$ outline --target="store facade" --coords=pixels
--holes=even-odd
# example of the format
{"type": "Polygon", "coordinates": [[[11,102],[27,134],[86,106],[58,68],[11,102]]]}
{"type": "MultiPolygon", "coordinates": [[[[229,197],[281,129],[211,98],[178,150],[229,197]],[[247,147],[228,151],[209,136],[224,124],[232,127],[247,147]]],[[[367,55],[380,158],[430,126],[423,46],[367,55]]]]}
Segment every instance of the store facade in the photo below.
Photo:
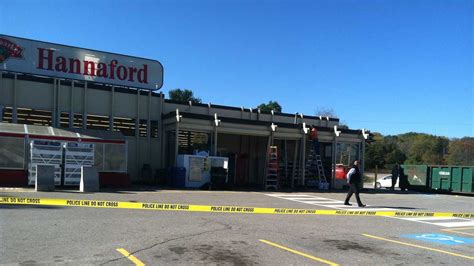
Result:
{"type": "Polygon", "coordinates": [[[185,154],[227,158],[225,164],[228,176],[226,182],[233,186],[264,187],[268,175],[269,147],[277,147],[279,187],[291,187],[311,185],[312,174],[308,172],[308,160],[312,155],[311,143],[308,138],[309,126],[316,126],[319,132],[320,154],[326,177],[332,187],[340,186],[336,177],[336,164],[348,165],[355,159],[363,158],[366,133],[362,130],[338,129],[339,120],[335,118],[307,116],[300,114],[265,113],[249,108],[204,104],[180,103],[165,99],[163,94],[157,90],[162,86],[163,68],[158,61],[0,35],[0,46],[2,50],[0,84],[0,186],[3,180],[11,181],[12,171],[31,177],[32,151],[33,140],[47,138],[51,141],[59,140],[61,147],[76,146],[80,143],[92,143],[93,157],[89,159],[89,163],[100,167],[101,174],[113,181],[115,177],[123,181],[124,173],[131,183],[155,180],[158,172],[165,172],[178,165],[178,157],[185,154]],[[9,147],[23,138],[24,154],[9,164],[9,147]],[[120,161],[118,169],[104,169],[104,161],[120,161]],[[109,145],[118,141],[122,144],[121,148],[109,145]],[[28,127],[43,132],[33,134],[28,127]],[[110,158],[118,154],[120,158],[110,158]]]}

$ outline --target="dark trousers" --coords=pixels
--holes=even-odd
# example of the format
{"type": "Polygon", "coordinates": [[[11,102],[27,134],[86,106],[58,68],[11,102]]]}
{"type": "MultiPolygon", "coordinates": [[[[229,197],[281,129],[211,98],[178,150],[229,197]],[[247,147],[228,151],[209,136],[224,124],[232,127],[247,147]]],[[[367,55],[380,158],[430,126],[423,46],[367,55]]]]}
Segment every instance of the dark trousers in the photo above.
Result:
{"type": "Polygon", "coordinates": [[[394,189],[398,178],[397,176],[393,176],[392,174],[392,184],[391,189],[394,189]]]}
{"type": "Polygon", "coordinates": [[[320,145],[318,140],[316,139],[317,140],[312,140],[313,150],[315,151],[316,155],[320,155],[320,145]]]}
{"type": "Polygon", "coordinates": [[[359,194],[360,191],[359,184],[355,184],[349,183],[349,190],[346,198],[345,203],[349,203],[349,201],[353,194],[355,194],[356,199],[359,206],[362,205],[363,205],[360,199],[359,194]]]}

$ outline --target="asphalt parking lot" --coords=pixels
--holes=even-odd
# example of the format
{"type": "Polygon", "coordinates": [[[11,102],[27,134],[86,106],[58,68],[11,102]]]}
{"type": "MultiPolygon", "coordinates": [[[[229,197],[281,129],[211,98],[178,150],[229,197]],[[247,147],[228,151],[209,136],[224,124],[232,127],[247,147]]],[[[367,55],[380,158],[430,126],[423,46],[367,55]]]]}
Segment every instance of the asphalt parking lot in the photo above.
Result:
{"type": "MultiPolygon", "coordinates": [[[[110,265],[205,264],[232,265],[237,264],[286,265],[290,264],[321,265],[420,265],[425,264],[468,265],[474,263],[474,219],[434,219],[351,216],[325,216],[219,213],[108,209],[57,206],[0,205],[0,255],[2,264],[25,265],[76,264],[110,265]]],[[[188,204],[317,209],[344,209],[342,202],[345,196],[344,192],[324,193],[307,192],[293,193],[193,191],[161,190],[89,193],[85,194],[67,191],[49,193],[43,192],[0,190],[0,196],[127,201],[134,202],[154,202],[188,204]]],[[[474,212],[473,197],[412,193],[385,193],[362,193],[362,200],[368,205],[366,209],[392,209],[414,211],[456,212],[474,212]]],[[[353,206],[345,207],[354,210],[359,208],[353,206]]]]}

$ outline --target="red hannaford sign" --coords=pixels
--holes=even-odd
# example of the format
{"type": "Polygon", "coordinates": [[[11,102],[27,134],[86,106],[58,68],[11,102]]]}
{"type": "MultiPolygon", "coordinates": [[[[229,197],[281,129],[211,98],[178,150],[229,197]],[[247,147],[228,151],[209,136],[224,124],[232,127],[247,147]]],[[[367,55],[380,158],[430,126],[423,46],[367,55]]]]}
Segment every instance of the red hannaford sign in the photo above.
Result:
{"type": "Polygon", "coordinates": [[[163,81],[163,67],[158,61],[116,54],[102,52],[55,44],[2,35],[0,35],[0,69],[4,70],[49,76],[62,78],[83,80],[109,84],[137,88],[155,90],[161,88],[163,81]]]}

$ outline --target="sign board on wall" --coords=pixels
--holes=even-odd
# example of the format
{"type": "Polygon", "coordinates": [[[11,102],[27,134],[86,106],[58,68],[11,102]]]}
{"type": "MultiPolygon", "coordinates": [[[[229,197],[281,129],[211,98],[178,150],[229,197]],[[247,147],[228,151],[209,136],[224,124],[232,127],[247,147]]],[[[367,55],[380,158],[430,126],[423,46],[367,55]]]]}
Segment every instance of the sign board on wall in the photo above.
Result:
{"type": "Polygon", "coordinates": [[[159,61],[110,53],[32,40],[4,35],[0,35],[0,70],[4,70],[32,74],[62,78],[88,81],[130,87],[153,90],[161,88],[163,81],[163,67],[159,61]]]}

